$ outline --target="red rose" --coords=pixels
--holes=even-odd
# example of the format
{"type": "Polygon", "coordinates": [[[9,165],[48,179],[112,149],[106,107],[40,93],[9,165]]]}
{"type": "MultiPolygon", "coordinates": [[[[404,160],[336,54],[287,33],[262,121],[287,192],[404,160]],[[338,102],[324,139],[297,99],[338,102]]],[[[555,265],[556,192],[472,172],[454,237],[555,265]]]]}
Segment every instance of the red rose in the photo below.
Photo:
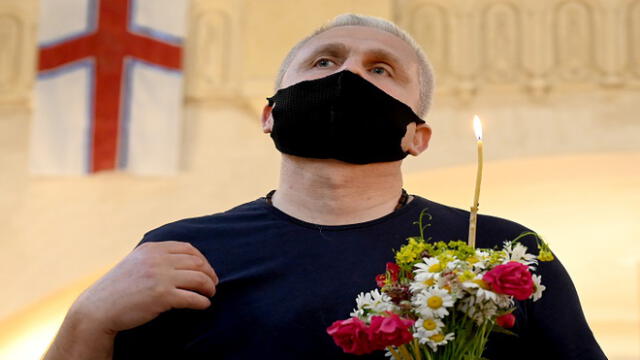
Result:
{"type": "Polygon", "coordinates": [[[489,271],[484,275],[482,280],[496,293],[514,296],[518,300],[525,300],[530,297],[534,290],[534,285],[531,274],[527,266],[518,262],[512,261],[505,264],[499,265],[489,271]]]}
{"type": "Polygon", "coordinates": [[[371,340],[375,350],[381,350],[389,346],[400,346],[409,343],[413,338],[410,328],[413,324],[415,320],[404,319],[395,314],[388,312],[389,316],[373,316],[371,319],[370,330],[371,340]]]}
{"type": "Polygon", "coordinates": [[[400,274],[400,268],[396,263],[392,262],[387,262],[386,266],[386,270],[389,275],[392,282],[393,283],[397,282],[400,274]]]}
{"type": "Polygon", "coordinates": [[[375,279],[377,286],[381,288],[385,286],[388,279],[391,285],[397,283],[400,275],[400,267],[395,263],[391,262],[387,262],[386,267],[386,273],[377,275],[375,279]]]}
{"type": "Polygon", "coordinates": [[[370,341],[370,334],[369,329],[364,322],[357,318],[348,318],[350,319],[336,321],[327,329],[327,333],[333,337],[335,343],[342,348],[345,353],[350,353],[359,355],[369,353],[375,350],[370,341]]]}
{"type": "Polygon", "coordinates": [[[516,319],[514,315],[512,313],[508,313],[503,315],[496,318],[496,324],[504,328],[512,328],[515,324],[516,319]]]}

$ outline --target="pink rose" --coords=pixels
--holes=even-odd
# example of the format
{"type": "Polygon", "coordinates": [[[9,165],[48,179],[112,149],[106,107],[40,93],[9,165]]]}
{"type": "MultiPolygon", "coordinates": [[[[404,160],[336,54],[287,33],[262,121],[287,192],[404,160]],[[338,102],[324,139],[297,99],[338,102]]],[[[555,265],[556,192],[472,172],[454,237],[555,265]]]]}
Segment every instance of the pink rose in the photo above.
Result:
{"type": "Polygon", "coordinates": [[[404,319],[393,313],[387,312],[388,316],[373,316],[371,319],[370,330],[371,340],[375,350],[381,350],[389,346],[399,346],[410,342],[413,337],[410,328],[413,324],[415,320],[404,319]]]}
{"type": "Polygon", "coordinates": [[[496,324],[504,328],[512,328],[515,324],[516,319],[514,315],[512,313],[508,313],[503,315],[496,318],[496,324]]]}
{"type": "Polygon", "coordinates": [[[518,262],[512,261],[505,264],[499,265],[489,271],[484,275],[482,280],[496,293],[514,296],[518,300],[525,300],[530,297],[534,290],[534,285],[531,274],[527,266],[518,262]]]}
{"type": "Polygon", "coordinates": [[[348,318],[350,319],[336,321],[327,329],[327,333],[333,337],[335,343],[342,348],[345,353],[350,353],[359,355],[369,353],[375,350],[370,341],[370,335],[368,326],[364,322],[357,318],[348,318]]]}

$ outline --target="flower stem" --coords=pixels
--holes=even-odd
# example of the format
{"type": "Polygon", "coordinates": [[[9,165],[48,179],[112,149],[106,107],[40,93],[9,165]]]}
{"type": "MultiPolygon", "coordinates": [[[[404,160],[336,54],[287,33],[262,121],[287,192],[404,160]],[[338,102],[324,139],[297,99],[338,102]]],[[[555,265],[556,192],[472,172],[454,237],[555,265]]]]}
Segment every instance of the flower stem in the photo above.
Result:
{"type": "Polygon", "coordinates": [[[537,233],[529,231],[530,232],[524,232],[517,237],[513,240],[512,241],[512,242],[516,242],[523,238],[527,236],[532,235],[536,237],[536,240],[540,238],[539,237],[537,233]]]}
{"type": "Polygon", "coordinates": [[[416,356],[415,355],[416,360],[422,360],[422,355],[420,347],[417,339],[414,338],[411,344],[412,344],[412,350],[416,356]]]}
{"type": "Polygon", "coordinates": [[[403,345],[399,347],[400,352],[402,353],[403,357],[404,358],[408,360],[412,360],[413,358],[407,349],[405,345],[403,345]]]}
{"type": "Polygon", "coordinates": [[[388,346],[387,349],[393,356],[396,360],[403,360],[403,358],[392,346],[388,346]]]}

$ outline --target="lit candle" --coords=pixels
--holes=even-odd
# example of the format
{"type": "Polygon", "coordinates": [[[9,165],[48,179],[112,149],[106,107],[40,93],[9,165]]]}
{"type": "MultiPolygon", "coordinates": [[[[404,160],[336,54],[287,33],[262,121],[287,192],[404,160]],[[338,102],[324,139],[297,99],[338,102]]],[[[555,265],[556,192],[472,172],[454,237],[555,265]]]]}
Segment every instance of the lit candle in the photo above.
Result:
{"type": "Polygon", "coordinates": [[[475,114],[473,121],[474,130],[477,140],[477,149],[478,157],[475,190],[473,202],[470,213],[469,231],[468,238],[468,244],[475,248],[477,220],[477,215],[479,203],[479,199],[482,176],[483,162],[483,152],[482,129],[482,125],[479,117],[475,114]]]}

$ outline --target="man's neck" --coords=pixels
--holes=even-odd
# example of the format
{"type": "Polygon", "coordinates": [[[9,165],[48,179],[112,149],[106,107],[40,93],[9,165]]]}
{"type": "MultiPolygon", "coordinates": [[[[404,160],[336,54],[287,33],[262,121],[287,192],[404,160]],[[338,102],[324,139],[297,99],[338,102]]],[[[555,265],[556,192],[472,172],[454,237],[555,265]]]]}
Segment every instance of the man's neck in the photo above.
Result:
{"type": "Polygon", "coordinates": [[[364,165],[353,165],[335,160],[319,160],[283,155],[280,176],[280,184],[272,200],[275,207],[293,217],[311,223],[325,225],[343,225],[364,222],[384,216],[394,211],[402,192],[402,177],[399,163],[384,163],[364,165]]]}

